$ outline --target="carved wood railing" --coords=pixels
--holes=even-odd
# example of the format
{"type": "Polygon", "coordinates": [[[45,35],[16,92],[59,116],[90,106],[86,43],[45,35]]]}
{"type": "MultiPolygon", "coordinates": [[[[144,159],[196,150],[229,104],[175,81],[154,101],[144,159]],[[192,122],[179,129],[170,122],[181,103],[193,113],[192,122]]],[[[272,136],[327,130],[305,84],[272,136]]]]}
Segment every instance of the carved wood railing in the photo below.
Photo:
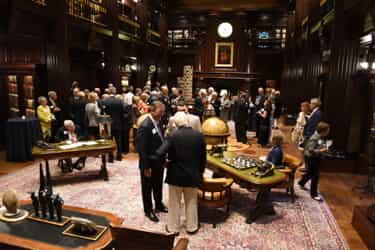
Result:
{"type": "Polygon", "coordinates": [[[68,15],[69,14],[77,18],[79,18],[88,21],[92,23],[103,25],[106,25],[106,20],[107,8],[103,6],[103,0],[66,0],[67,7],[68,11],[68,15]]]}

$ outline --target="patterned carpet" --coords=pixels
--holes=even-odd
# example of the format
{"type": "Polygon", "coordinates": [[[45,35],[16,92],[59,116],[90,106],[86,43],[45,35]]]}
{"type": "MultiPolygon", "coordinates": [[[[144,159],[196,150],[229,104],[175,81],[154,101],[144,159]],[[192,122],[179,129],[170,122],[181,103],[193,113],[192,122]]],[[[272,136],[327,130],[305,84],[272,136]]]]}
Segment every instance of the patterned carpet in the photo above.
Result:
{"type": "MultiPolygon", "coordinates": [[[[181,237],[189,237],[189,249],[226,250],[255,249],[291,249],[295,250],[306,249],[315,249],[330,250],[349,249],[329,209],[325,203],[319,203],[311,199],[307,192],[297,189],[298,198],[294,204],[290,202],[289,198],[283,193],[274,192],[271,197],[275,202],[276,215],[263,217],[251,225],[245,223],[246,216],[250,208],[254,206],[256,194],[240,188],[234,184],[233,191],[233,200],[229,218],[223,218],[223,222],[214,230],[209,222],[209,212],[200,208],[201,228],[198,234],[191,236],[181,233],[181,237]]],[[[124,161],[109,164],[109,181],[97,180],[88,182],[57,186],[54,191],[61,194],[67,204],[111,212],[123,217],[126,225],[163,231],[167,216],[161,215],[161,223],[153,223],[144,218],[140,190],[140,180],[137,165],[137,158],[136,154],[129,154],[124,161]]],[[[9,175],[0,177],[0,187],[1,193],[10,188],[15,189],[22,199],[28,198],[28,191],[36,190],[39,185],[38,180],[39,168],[36,164],[9,175]]],[[[91,169],[97,169],[100,163],[98,158],[90,158],[84,171],[91,169]]],[[[55,167],[51,169],[53,176],[61,175],[59,168],[55,167]]],[[[165,186],[164,191],[164,201],[168,199],[165,186]]],[[[57,162],[51,162],[50,166],[57,166],[57,162]]]]}

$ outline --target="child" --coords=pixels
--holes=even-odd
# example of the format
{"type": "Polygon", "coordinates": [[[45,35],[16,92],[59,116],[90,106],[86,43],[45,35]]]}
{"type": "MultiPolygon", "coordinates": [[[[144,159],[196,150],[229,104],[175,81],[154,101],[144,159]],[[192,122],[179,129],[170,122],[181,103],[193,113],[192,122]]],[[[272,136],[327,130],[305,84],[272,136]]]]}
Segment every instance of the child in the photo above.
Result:
{"type": "Polygon", "coordinates": [[[328,148],[324,146],[321,142],[323,139],[327,137],[330,131],[330,125],[324,122],[320,122],[317,126],[315,133],[306,141],[304,152],[305,162],[307,172],[303,175],[302,179],[298,183],[303,190],[305,184],[311,179],[311,184],[310,191],[311,197],[315,200],[320,201],[322,200],[320,196],[318,196],[318,191],[319,169],[319,165],[322,154],[328,151],[328,148]]]}
{"type": "Polygon", "coordinates": [[[268,154],[267,159],[267,161],[272,163],[277,166],[281,166],[283,162],[283,152],[282,148],[283,138],[281,135],[275,135],[272,137],[271,144],[272,142],[272,147],[268,154]]]}

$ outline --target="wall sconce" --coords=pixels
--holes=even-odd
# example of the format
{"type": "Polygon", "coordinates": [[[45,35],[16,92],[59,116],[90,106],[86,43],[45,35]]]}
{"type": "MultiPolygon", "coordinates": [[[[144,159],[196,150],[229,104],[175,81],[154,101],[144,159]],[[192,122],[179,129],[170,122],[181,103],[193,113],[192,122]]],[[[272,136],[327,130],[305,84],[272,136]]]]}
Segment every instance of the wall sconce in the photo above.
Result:
{"type": "MultiPolygon", "coordinates": [[[[359,64],[362,70],[363,69],[367,70],[369,67],[369,63],[367,61],[363,61],[359,63],[359,64]]],[[[374,62],[373,65],[374,67],[374,62]]]]}
{"type": "Polygon", "coordinates": [[[134,64],[135,65],[131,65],[131,70],[136,71],[137,70],[137,66],[134,64]]]}
{"type": "Polygon", "coordinates": [[[360,38],[360,42],[361,52],[359,60],[359,70],[366,71],[368,71],[375,70],[375,57],[374,50],[375,42],[373,38],[373,34],[371,33],[360,38]]]}

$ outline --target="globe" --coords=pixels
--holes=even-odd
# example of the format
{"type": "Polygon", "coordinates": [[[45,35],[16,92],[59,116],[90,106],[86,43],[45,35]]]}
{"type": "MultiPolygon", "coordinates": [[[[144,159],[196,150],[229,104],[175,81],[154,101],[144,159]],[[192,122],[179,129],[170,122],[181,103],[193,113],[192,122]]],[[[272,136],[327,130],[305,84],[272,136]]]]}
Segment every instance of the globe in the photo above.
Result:
{"type": "Polygon", "coordinates": [[[202,132],[205,137],[206,143],[206,144],[211,145],[217,145],[226,143],[226,138],[230,135],[228,126],[226,122],[217,117],[210,117],[203,122],[202,127],[202,132]]]}

